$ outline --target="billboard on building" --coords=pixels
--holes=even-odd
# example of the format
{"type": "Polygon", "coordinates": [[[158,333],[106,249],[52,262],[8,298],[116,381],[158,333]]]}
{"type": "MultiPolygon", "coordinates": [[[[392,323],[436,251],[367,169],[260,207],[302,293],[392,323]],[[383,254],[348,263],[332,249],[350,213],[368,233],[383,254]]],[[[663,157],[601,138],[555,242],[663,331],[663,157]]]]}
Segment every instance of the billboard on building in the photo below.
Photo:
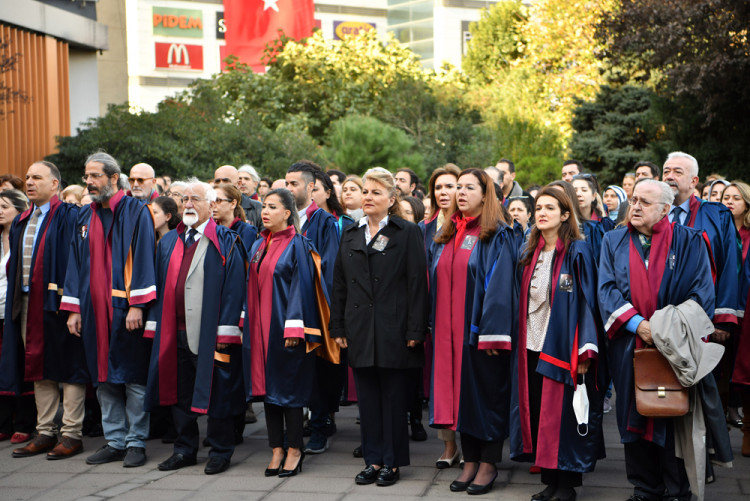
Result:
{"type": "Polygon", "coordinates": [[[186,37],[195,38],[203,38],[203,14],[202,10],[181,9],[161,7],[153,7],[152,13],[153,35],[186,37]]]}
{"type": "Polygon", "coordinates": [[[340,40],[349,35],[357,35],[361,32],[376,29],[376,23],[372,22],[356,21],[334,21],[334,40],[340,40]]]}
{"type": "Polygon", "coordinates": [[[183,70],[195,70],[202,71],[204,67],[203,58],[203,47],[200,45],[185,44],[177,42],[168,43],[160,42],[155,42],[155,68],[183,70]]]}

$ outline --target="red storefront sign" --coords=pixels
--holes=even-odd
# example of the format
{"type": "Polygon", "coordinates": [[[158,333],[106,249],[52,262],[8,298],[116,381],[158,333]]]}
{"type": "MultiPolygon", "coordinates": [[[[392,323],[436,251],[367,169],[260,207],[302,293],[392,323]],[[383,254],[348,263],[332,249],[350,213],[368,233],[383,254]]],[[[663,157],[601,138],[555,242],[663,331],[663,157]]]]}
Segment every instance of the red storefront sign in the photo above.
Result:
{"type": "Polygon", "coordinates": [[[171,43],[155,42],[155,64],[156,68],[174,69],[181,70],[203,70],[203,47],[200,45],[193,45],[181,43],[171,43]]]}

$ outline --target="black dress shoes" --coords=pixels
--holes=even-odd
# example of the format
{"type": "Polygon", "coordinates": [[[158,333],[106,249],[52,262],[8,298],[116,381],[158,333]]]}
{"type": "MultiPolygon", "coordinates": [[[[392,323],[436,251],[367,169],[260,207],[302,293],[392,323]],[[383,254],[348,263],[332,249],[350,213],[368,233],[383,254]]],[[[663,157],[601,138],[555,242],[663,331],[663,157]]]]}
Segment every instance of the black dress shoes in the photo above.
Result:
{"type": "Polygon", "coordinates": [[[553,497],[549,498],[549,501],[575,501],[577,496],[576,492],[573,488],[567,487],[565,488],[558,488],[553,497]]]}
{"type": "Polygon", "coordinates": [[[163,462],[158,465],[158,469],[161,471],[170,471],[179,469],[187,466],[191,466],[196,464],[196,458],[184,456],[183,454],[178,453],[174,453],[173,455],[163,462]]]}
{"type": "Polygon", "coordinates": [[[374,483],[378,479],[379,469],[374,468],[371,464],[361,471],[355,478],[356,484],[362,485],[366,485],[374,483]]]}
{"type": "Polygon", "coordinates": [[[482,495],[490,492],[492,488],[497,477],[497,473],[494,478],[487,484],[483,485],[473,483],[468,486],[466,492],[471,495],[482,495]]]}
{"type": "Polygon", "coordinates": [[[420,420],[416,420],[416,419],[411,421],[411,439],[414,441],[426,441],[428,437],[425,429],[420,420]]]}
{"type": "Polygon", "coordinates": [[[531,496],[531,501],[549,501],[554,495],[557,489],[557,486],[548,485],[543,491],[536,493],[531,496]]]}
{"type": "Polygon", "coordinates": [[[383,466],[380,470],[378,474],[376,482],[378,486],[389,486],[395,484],[398,480],[400,476],[400,470],[396,469],[396,471],[388,466],[383,466]]]}
{"type": "Polygon", "coordinates": [[[362,446],[360,445],[354,449],[352,453],[353,457],[358,458],[362,458],[363,456],[362,446]]]}
{"type": "Polygon", "coordinates": [[[230,464],[230,460],[216,456],[212,456],[214,457],[210,457],[204,469],[204,474],[211,475],[221,473],[227,470],[230,464]]]}

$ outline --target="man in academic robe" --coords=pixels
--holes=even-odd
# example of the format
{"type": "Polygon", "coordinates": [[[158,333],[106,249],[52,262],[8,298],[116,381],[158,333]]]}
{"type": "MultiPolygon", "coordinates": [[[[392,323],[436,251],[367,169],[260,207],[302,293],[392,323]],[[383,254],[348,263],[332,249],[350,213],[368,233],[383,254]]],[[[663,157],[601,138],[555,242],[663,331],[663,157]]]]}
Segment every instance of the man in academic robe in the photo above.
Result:
{"type": "Polygon", "coordinates": [[[149,203],[160,195],[156,187],[156,183],[155,172],[152,166],[146,163],[139,163],[132,166],[128,180],[130,186],[130,190],[127,194],[137,199],[145,201],[149,203]]]}
{"type": "Polygon", "coordinates": [[[143,337],[144,311],[156,298],[156,283],[154,266],[155,234],[153,219],[145,202],[125,195],[120,184],[121,169],[116,160],[105,152],[91,154],[86,162],[84,179],[93,202],[79,213],[72,242],[61,309],[69,312],[68,325],[71,334],[82,337],[90,376],[95,386],[102,413],[102,425],[107,444],[86,460],[88,464],[100,464],[122,460],[125,467],[141,466],[146,462],[145,443],[149,429],[149,415],[143,408],[151,342],[143,337]]]}
{"type": "Polygon", "coordinates": [[[160,240],[157,252],[158,302],[150,312],[145,335],[154,338],[150,364],[147,394],[147,408],[170,405],[177,435],[172,456],[159,464],[159,470],[168,471],[195,464],[199,445],[197,416],[208,414],[207,440],[210,445],[209,460],[204,469],[206,474],[218,474],[228,469],[234,449],[234,417],[244,411],[245,404],[241,354],[242,335],[239,326],[245,295],[245,254],[243,245],[236,233],[225,227],[217,225],[211,216],[211,202],[216,201],[216,192],[207,184],[192,178],[185,192],[182,223],[160,240]]]}
{"type": "Polygon", "coordinates": [[[638,413],[635,407],[633,358],[634,350],[653,343],[649,320],[654,312],[669,305],[679,305],[690,299],[701,305],[709,318],[714,317],[715,295],[707,246],[702,233],[679,224],[670,224],[668,216],[674,196],[670,186],[662,182],[648,179],[637,183],[630,206],[631,218],[629,226],[612,230],[604,236],[599,269],[599,304],[606,331],[610,341],[608,350],[610,370],[617,394],[617,418],[621,439],[624,444],[627,478],[634,486],[633,501],[648,501],[665,499],[690,500],[690,489],[683,460],[676,457],[672,418],[646,418],[638,413]]]}
{"type": "MultiPolygon", "coordinates": [[[[300,233],[311,241],[320,256],[324,284],[330,297],[332,292],[334,264],[338,253],[340,237],[336,218],[316,205],[312,198],[312,193],[315,183],[314,171],[323,169],[312,161],[302,160],[292,165],[285,176],[286,186],[294,195],[300,221],[300,233]]],[[[345,364],[335,364],[321,357],[316,357],[316,373],[317,381],[310,406],[311,414],[311,436],[305,449],[306,453],[315,454],[324,452],[328,447],[328,438],[336,432],[334,415],[337,410],[346,374],[345,364]]]]}
{"type": "Polygon", "coordinates": [[[24,382],[33,382],[37,414],[37,436],[24,447],[14,450],[13,457],[27,457],[47,452],[47,459],[62,459],[81,453],[86,383],[89,379],[81,340],[68,334],[66,323],[67,315],[59,311],[70,246],[78,210],[76,205],[61,202],[56,195],[61,180],[59,171],[54,164],[42,161],[30,165],[26,177],[27,196],[32,203],[31,207],[17,218],[11,229],[6,309],[2,356],[0,360],[0,394],[22,395],[24,382]],[[61,429],[62,439],[57,439],[57,426],[54,420],[59,404],[59,382],[63,389],[63,425],[61,429]]]}

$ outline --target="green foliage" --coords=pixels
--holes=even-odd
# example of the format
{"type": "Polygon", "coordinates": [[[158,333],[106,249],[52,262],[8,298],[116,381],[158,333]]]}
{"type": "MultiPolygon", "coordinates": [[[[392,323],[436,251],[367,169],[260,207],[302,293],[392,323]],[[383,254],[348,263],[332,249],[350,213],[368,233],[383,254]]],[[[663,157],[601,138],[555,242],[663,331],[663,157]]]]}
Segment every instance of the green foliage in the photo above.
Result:
{"type": "Polygon", "coordinates": [[[593,102],[578,101],[578,106],[574,111],[572,125],[575,131],[569,145],[572,157],[581,161],[587,169],[599,172],[601,183],[618,183],[625,172],[632,170],[634,163],[640,160],[649,160],[659,163],[660,159],[655,157],[650,145],[658,140],[657,117],[652,107],[652,102],[655,96],[652,91],[643,87],[628,85],[620,87],[603,86],[593,102]]]}
{"type": "Polygon", "coordinates": [[[481,18],[478,22],[471,23],[469,27],[472,37],[462,64],[462,68],[471,79],[482,84],[492,83],[497,73],[501,70],[510,68],[512,62],[522,56],[526,42],[522,33],[522,27],[528,20],[526,16],[526,10],[520,0],[501,0],[483,11],[481,18]]]}
{"type": "Polygon", "coordinates": [[[354,115],[342,118],[332,123],[328,137],[329,144],[323,148],[322,157],[331,165],[346,172],[361,175],[369,168],[379,166],[394,172],[399,168],[409,167],[422,177],[425,173],[423,167],[421,155],[414,152],[415,143],[406,133],[373,117],[354,115]]]}

